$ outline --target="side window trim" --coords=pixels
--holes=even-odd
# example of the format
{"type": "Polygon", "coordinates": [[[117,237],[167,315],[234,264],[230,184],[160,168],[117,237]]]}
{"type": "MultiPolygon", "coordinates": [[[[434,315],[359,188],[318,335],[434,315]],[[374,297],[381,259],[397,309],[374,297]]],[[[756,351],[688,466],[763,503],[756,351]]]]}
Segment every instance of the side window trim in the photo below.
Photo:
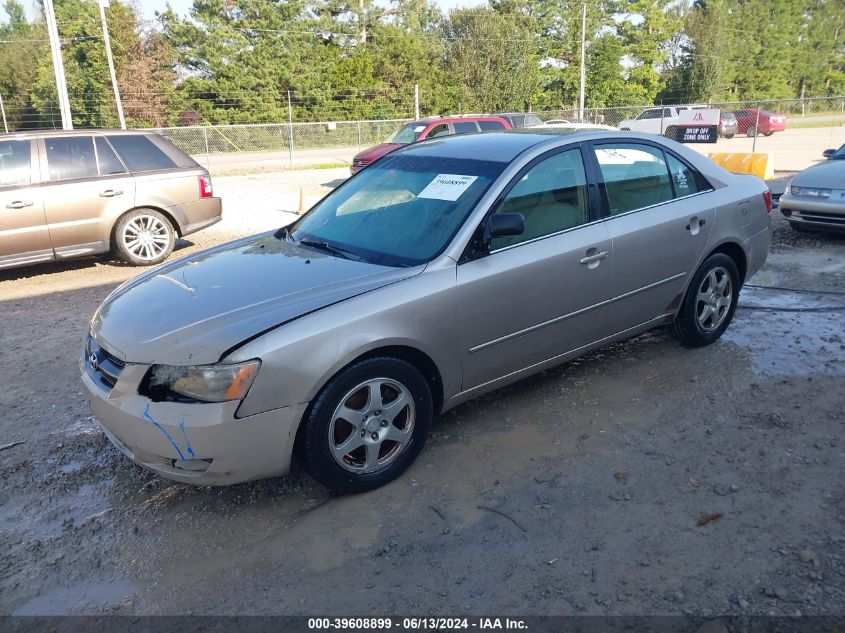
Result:
{"type": "MultiPolygon", "coordinates": [[[[599,207],[604,220],[623,216],[702,194],[711,192],[715,189],[698,170],[682,157],[654,142],[639,138],[635,140],[617,137],[585,142],[587,157],[593,167],[593,178],[600,197],[599,207]],[[614,216],[611,215],[609,201],[606,191],[604,181],[595,151],[595,145],[606,145],[611,143],[637,144],[646,145],[662,152],[665,164],[668,170],[668,156],[671,156],[689,168],[696,174],[696,180],[700,188],[697,192],[655,204],[630,210],[614,216]]],[[[670,174],[670,181],[674,195],[676,195],[675,187],[670,174]]],[[[588,183],[591,176],[588,172],[588,183]]]]}
{"type": "Polygon", "coordinates": [[[491,204],[476,228],[473,238],[469,242],[459,260],[459,264],[481,258],[472,254],[473,245],[489,219],[496,211],[511,191],[520,181],[524,175],[539,163],[556,155],[577,149],[580,153],[584,168],[587,191],[588,217],[588,222],[515,244],[491,251],[481,256],[483,257],[533,243],[594,224],[604,220],[595,204],[596,200],[595,182],[591,167],[588,163],[584,142],[578,142],[554,148],[536,157],[520,169],[491,204]]]}
{"type": "Polygon", "coordinates": [[[124,162],[122,158],[111,144],[109,141],[108,136],[103,134],[95,134],[94,149],[95,147],[95,155],[97,160],[98,172],[101,177],[122,177],[131,176],[132,174],[124,162]],[[124,173],[116,174],[104,174],[100,173],[100,167],[99,152],[96,141],[97,138],[101,139],[111,150],[114,156],[124,169],[124,173]]]}

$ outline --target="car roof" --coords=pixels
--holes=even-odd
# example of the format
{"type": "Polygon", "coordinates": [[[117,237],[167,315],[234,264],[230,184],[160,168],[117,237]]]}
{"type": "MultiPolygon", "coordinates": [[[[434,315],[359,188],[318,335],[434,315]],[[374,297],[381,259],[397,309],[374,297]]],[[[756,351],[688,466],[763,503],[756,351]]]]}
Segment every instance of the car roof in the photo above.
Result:
{"type": "Polygon", "coordinates": [[[481,159],[496,162],[509,162],[527,150],[538,146],[547,145],[551,147],[562,144],[564,140],[573,142],[593,139],[627,137],[635,136],[630,132],[603,130],[577,130],[558,128],[541,128],[537,127],[497,132],[489,132],[478,134],[456,135],[438,137],[407,145],[392,153],[462,159],[481,159]]]}
{"type": "Polygon", "coordinates": [[[128,130],[116,129],[88,128],[86,129],[63,130],[61,129],[44,129],[4,133],[0,133],[0,139],[10,140],[10,139],[33,138],[63,136],[72,136],[98,134],[105,135],[147,134],[156,132],[154,130],[144,129],[130,129],[128,130]]]}
{"type": "Polygon", "coordinates": [[[469,122],[481,120],[491,120],[498,121],[503,120],[503,116],[494,114],[468,114],[464,115],[449,115],[429,117],[410,122],[406,125],[429,125],[433,123],[452,122],[468,121],[469,122]]]}

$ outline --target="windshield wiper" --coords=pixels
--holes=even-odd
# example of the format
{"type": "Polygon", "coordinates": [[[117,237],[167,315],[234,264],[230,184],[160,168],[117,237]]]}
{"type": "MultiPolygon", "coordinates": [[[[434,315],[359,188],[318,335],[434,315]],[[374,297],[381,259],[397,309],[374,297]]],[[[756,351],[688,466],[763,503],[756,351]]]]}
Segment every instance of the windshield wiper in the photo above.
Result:
{"type": "Polygon", "coordinates": [[[362,257],[355,253],[324,241],[311,240],[303,238],[295,241],[296,244],[324,251],[337,256],[355,261],[361,261],[362,257]]]}

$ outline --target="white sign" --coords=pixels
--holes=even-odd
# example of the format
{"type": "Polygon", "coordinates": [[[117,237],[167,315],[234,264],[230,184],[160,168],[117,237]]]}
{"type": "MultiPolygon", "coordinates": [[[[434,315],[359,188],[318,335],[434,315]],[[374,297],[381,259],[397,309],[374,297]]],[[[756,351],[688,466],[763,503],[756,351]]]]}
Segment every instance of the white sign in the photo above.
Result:
{"type": "Polygon", "coordinates": [[[678,125],[701,126],[718,125],[720,118],[720,110],[716,108],[696,108],[694,109],[686,109],[678,111],[678,125]]]}
{"type": "Polygon", "coordinates": [[[472,176],[449,174],[439,174],[418,194],[418,198],[443,200],[450,201],[456,201],[469,187],[478,177],[472,176]]]}

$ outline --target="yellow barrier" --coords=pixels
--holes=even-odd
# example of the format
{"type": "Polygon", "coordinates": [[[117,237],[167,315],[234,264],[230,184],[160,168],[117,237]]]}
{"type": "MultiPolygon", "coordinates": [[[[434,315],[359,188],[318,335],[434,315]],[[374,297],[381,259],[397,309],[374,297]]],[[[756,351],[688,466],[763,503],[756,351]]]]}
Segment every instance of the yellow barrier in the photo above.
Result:
{"type": "Polygon", "coordinates": [[[756,152],[752,153],[742,152],[717,152],[715,153],[709,153],[708,157],[719,165],[731,172],[753,174],[764,180],[770,179],[774,177],[774,160],[773,153],[769,152],[756,152]]]}

